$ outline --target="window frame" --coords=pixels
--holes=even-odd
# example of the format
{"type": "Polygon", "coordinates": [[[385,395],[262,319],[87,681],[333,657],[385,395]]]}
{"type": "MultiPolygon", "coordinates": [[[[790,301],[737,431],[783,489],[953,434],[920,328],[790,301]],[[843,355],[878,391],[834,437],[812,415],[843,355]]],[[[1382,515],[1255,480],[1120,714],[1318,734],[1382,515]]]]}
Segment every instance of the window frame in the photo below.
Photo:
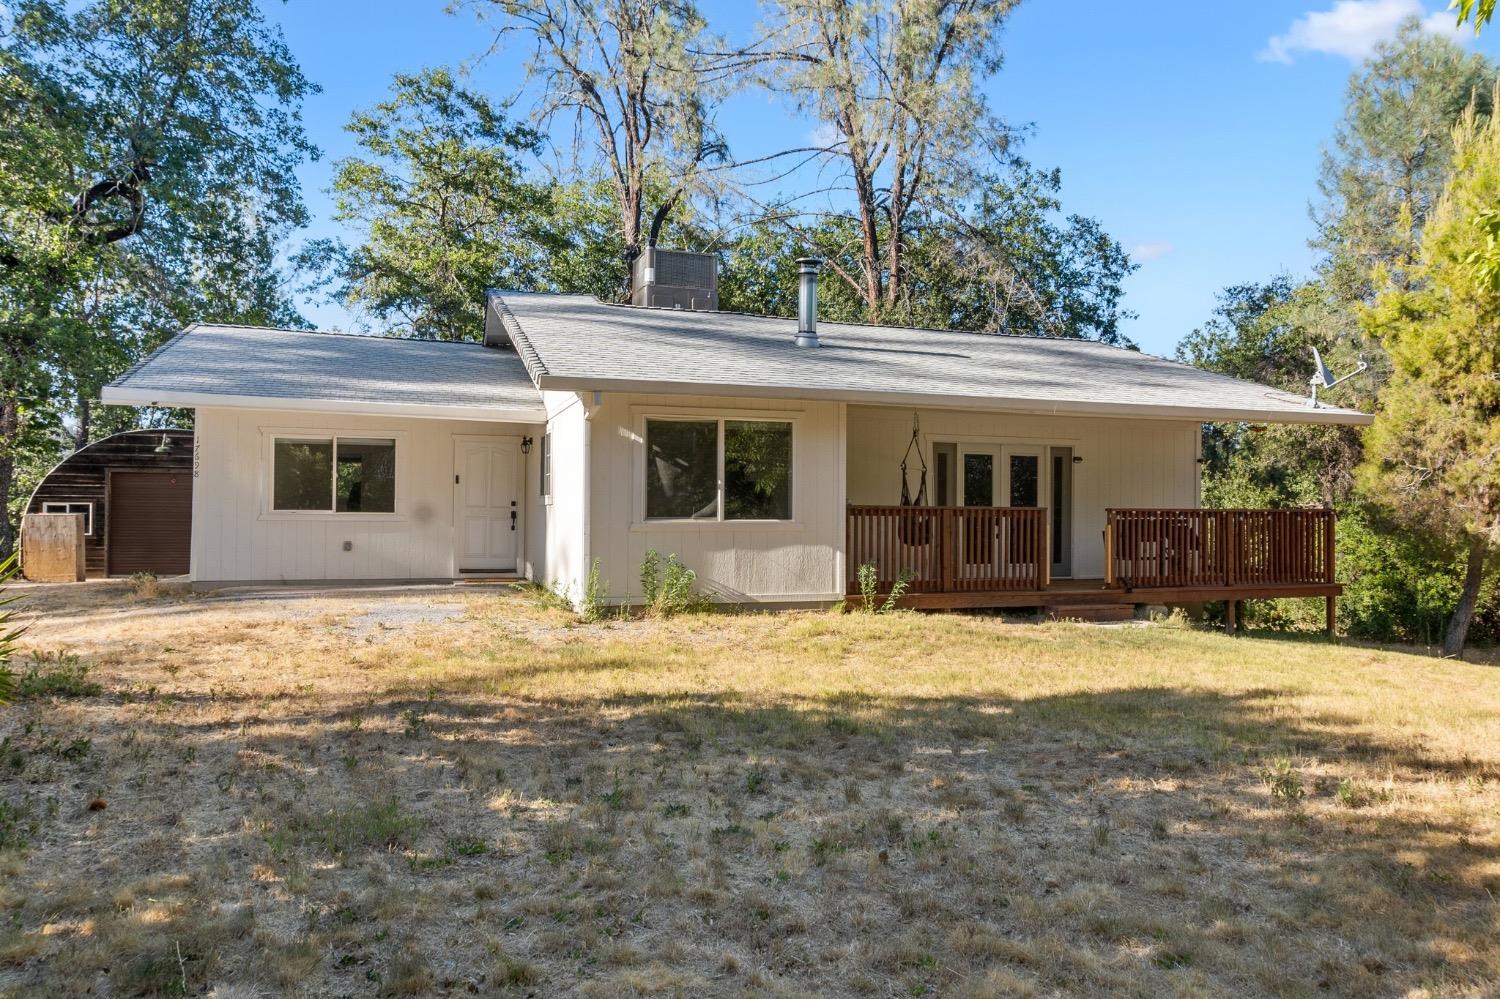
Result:
{"type": "Polygon", "coordinates": [[[720,410],[638,408],[634,415],[635,459],[632,463],[634,507],[632,530],[691,529],[802,529],[801,490],[798,484],[801,472],[802,411],[720,410]],[[649,421],[704,423],[712,422],[716,425],[715,472],[717,510],[715,518],[647,517],[647,426],[649,421]],[[726,519],[725,474],[726,422],[758,422],[787,424],[791,432],[790,487],[790,517],[786,519],[726,519]]]}
{"type": "Polygon", "coordinates": [[[297,428],[263,427],[263,474],[261,478],[261,520],[334,520],[341,522],[404,520],[406,432],[393,430],[349,428],[330,430],[297,428]],[[339,438],[369,441],[390,441],[395,449],[393,490],[393,509],[388,512],[356,511],[337,511],[337,442],[339,438]],[[293,441],[332,442],[330,507],[326,509],[306,510],[278,509],[275,505],[275,475],[276,445],[278,441],[293,441]]]}
{"type": "Polygon", "coordinates": [[[93,501],[43,500],[41,513],[52,514],[84,513],[85,519],[85,537],[94,537],[94,529],[95,505],[93,501]],[[83,507],[85,510],[67,509],[70,507],[83,507]],[[49,509],[49,507],[61,507],[64,509],[49,509]]]}

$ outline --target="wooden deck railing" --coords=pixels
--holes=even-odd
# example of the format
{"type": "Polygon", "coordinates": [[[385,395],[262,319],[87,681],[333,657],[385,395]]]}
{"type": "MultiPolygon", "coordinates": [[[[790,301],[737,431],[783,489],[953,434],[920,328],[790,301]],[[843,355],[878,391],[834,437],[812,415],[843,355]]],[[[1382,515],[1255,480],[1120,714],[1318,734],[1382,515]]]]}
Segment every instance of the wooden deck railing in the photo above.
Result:
{"type": "Polygon", "coordinates": [[[1335,513],[1324,509],[1110,509],[1106,511],[1105,543],[1107,583],[1131,589],[1190,587],[1253,587],[1334,583],[1335,513]]]}
{"type": "Polygon", "coordinates": [[[875,565],[880,592],[887,592],[903,573],[909,576],[910,593],[936,593],[1041,590],[1047,585],[1050,566],[1049,521],[1043,508],[856,506],[848,507],[846,553],[848,593],[859,593],[858,570],[863,564],[875,565]]]}

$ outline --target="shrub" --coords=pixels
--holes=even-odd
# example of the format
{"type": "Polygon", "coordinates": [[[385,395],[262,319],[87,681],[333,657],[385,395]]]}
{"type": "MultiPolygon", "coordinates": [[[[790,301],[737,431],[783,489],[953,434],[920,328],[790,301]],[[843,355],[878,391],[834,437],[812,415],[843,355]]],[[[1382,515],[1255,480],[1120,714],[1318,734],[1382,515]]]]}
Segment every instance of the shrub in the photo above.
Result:
{"type": "Polygon", "coordinates": [[[580,617],[586,622],[593,623],[603,620],[607,609],[608,593],[608,583],[601,580],[601,567],[600,560],[596,558],[592,562],[584,584],[582,599],[579,608],[580,617]]]}
{"type": "Polygon", "coordinates": [[[154,573],[147,571],[133,573],[128,580],[129,586],[136,597],[143,599],[154,599],[161,594],[159,579],[154,573]]]}
{"type": "Polygon", "coordinates": [[[1290,804],[1300,801],[1305,796],[1305,789],[1300,775],[1293,766],[1290,760],[1283,758],[1275,761],[1272,766],[1263,772],[1263,778],[1273,799],[1290,804]]]}
{"type": "Polygon", "coordinates": [[[565,610],[570,612],[574,609],[571,601],[567,596],[566,587],[561,584],[555,584],[549,587],[536,583],[517,584],[535,603],[540,608],[546,610],[565,610]]]}
{"type": "Polygon", "coordinates": [[[654,605],[659,594],[660,584],[661,562],[659,554],[656,549],[652,548],[645,553],[640,569],[640,579],[645,607],[650,607],[654,605]]]}
{"type": "Polygon", "coordinates": [[[713,604],[712,597],[695,589],[696,573],[682,562],[676,554],[669,554],[664,561],[655,549],[648,549],[642,562],[640,578],[645,606],[648,612],[668,618],[681,613],[698,613],[710,609],[713,604]]]}
{"type": "Polygon", "coordinates": [[[867,613],[874,613],[876,609],[876,602],[878,594],[878,568],[872,563],[864,563],[857,568],[856,576],[861,598],[861,609],[867,613]]]}
{"type": "MultiPolygon", "coordinates": [[[[16,643],[25,631],[25,627],[15,625],[12,605],[19,598],[15,596],[0,596],[0,703],[7,703],[13,698],[15,690],[15,677],[10,665],[16,650],[16,643]]],[[[4,586],[16,576],[18,569],[17,557],[13,554],[0,563],[0,592],[3,592],[4,586]]]]}
{"type": "Polygon", "coordinates": [[[877,603],[879,596],[879,577],[878,568],[872,563],[864,563],[858,567],[856,574],[857,582],[860,592],[860,609],[867,613],[889,613],[895,610],[899,601],[909,587],[912,579],[911,571],[904,568],[893,583],[890,591],[883,602],[877,603]]]}

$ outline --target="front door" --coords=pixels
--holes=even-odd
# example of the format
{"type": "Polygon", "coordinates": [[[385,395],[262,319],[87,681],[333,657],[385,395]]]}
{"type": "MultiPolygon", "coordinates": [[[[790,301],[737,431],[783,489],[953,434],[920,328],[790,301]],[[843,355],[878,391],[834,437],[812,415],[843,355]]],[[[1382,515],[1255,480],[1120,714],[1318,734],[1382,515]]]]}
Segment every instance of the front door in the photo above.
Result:
{"type": "MultiPolygon", "coordinates": [[[[1001,466],[1001,448],[995,445],[964,444],[959,447],[959,498],[961,506],[985,508],[998,506],[1003,483],[999,470],[1001,466]]],[[[984,515],[964,516],[959,537],[960,558],[966,566],[993,566],[997,559],[998,524],[984,515]]]]}
{"type": "Polygon", "coordinates": [[[519,441],[513,437],[459,439],[455,441],[455,561],[458,572],[511,572],[517,568],[519,542],[520,456],[519,441]]]}
{"type": "Polygon", "coordinates": [[[1041,448],[1027,445],[998,445],[966,444],[961,447],[959,484],[961,505],[984,507],[1036,507],[1040,505],[1044,473],[1041,448]]]}
{"type": "MultiPolygon", "coordinates": [[[[960,446],[960,498],[962,506],[981,507],[1038,507],[1043,491],[1045,471],[1041,448],[1028,445],[965,444],[960,446]]],[[[1033,564],[1039,555],[1029,537],[1011,536],[1009,528],[999,522],[977,518],[968,520],[960,542],[965,561],[972,565],[1009,563],[1012,567],[1033,564]]]]}

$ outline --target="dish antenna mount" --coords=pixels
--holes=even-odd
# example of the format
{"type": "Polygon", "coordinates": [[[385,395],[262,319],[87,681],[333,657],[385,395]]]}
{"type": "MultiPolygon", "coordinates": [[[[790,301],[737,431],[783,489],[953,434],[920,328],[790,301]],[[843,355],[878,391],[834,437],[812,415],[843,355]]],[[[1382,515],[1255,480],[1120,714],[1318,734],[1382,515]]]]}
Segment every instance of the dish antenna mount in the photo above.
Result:
{"type": "Polygon", "coordinates": [[[1370,365],[1361,358],[1355,370],[1336,379],[1323,360],[1317,347],[1313,345],[1312,350],[1315,370],[1309,381],[1311,392],[1309,403],[1310,408],[1320,408],[1318,394],[1320,389],[1330,389],[1366,371],[1370,365]]]}

